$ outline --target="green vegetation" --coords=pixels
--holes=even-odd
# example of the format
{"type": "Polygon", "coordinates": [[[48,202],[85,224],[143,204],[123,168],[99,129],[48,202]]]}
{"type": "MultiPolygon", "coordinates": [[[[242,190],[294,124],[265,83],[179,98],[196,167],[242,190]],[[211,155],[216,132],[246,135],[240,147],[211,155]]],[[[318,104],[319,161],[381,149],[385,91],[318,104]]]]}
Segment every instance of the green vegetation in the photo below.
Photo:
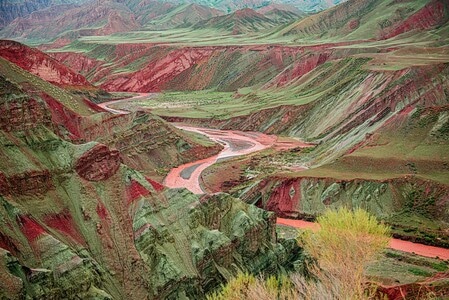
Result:
{"type": "Polygon", "coordinates": [[[288,278],[284,276],[263,278],[263,277],[256,278],[248,274],[240,274],[235,278],[231,280],[220,290],[208,296],[208,300],[248,299],[252,300],[259,299],[319,299],[370,299],[376,289],[367,289],[365,285],[367,279],[364,274],[366,266],[374,261],[387,246],[391,230],[387,226],[378,223],[376,219],[363,210],[358,209],[352,212],[346,209],[342,208],[335,211],[329,210],[317,219],[320,229],[316,231],[302,231],[298,237],[299,243],[315,262],[308,265],[310,278],[306,278],[298,274],[293,274],[288,278]]]}
{"type": "Polygon", "coordinates": [[[283,276],[277,277],[271,276],[266,279],[261,278],[257,278],[252,275],[245,273],[239,273],[236,277],[230,280],[222,289],[207,296],[207,300],[234,300],[243,299],[254,300],[258,299],[271,300],[284,299],[282,300],[292,299],[296,299],[293,285],[289,278],[283,276]]]}
{"type": "Polygon", "coordinates": [[[448,268],[448,262],[430,258],[427,258],[409,253],[402,252],[388,249],[381,255],[377,261],[369,265],[366,270],[366,274],[368,278],[386,285],[391,285],[395,283],[404,284],[409,284],[425,280],[439,272],[445,272],[448,268]]]}
{"type": "Polygon", "coordinates": [[[68,108],[74,112],[76,112],[81,115],[88,116],[92,115],[96,112],[89,107],[79,95],[72,94],[69,91],[52,84],[44,80],[39,77],[25,71],[21,68],[12,63],[7,60],[0,57],[0,75],[11,80],[20,86],[31,87],[37,91],[39,91],[49,95],[53,98],[59,101],[68,108]]]}
{"type": "Polygon", "coordinates": [[[224,118],[229,117],[232,109],[237,109],[239,100],[235,99],[232,92],[220,92],[209,90],[200,90],[202,91],[182,92],[165,92],[154,98],[136,103],[137,106],[151,108],[153,113],[156,114],[168,116],[179,116],[193,118],[224,118]]]}
{"type": "Polygon", "coordinates": [[[310,255],[317,260],[317,269],[315,269],[315,276],[323,281],[338,287],[338,294],[351,299],[362,299],[366,298],[366,291],[363,285],[366,281],[364,271],[367,265],[377,258],[380,252],[387,247],[390,235],[390,228],[382,224],[379,224],[375,217],[371,216],[365,211],[358,209],[352,212],[345,208],[340,208],[335,211],[328,211],[316,219],[321,228],[315,232],[309,231],[302,233],[299,237],[299,242],[310,255]]]}

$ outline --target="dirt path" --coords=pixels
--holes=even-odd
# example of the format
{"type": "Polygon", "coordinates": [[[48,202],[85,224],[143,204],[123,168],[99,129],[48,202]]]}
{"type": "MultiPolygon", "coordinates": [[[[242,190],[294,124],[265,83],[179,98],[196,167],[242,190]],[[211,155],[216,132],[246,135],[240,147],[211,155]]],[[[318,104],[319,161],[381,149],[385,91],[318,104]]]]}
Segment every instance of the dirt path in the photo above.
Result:
{"type": "MultiPolygon", "coordinates": [[[[449,260],[449,249],[431,246],[426,245],[392,238],[390,241],[389,246],[392,249],[398,250],[411,253],[414,253],[422,256],[434,258],[437,257],[444,260],[449,260]]],[[[315,230],[319,228],[318,224],[301,220],[296,220],[280,218],[277,218],[277,224],[298,228],[305,229],[310,229],[315,230]]]]}

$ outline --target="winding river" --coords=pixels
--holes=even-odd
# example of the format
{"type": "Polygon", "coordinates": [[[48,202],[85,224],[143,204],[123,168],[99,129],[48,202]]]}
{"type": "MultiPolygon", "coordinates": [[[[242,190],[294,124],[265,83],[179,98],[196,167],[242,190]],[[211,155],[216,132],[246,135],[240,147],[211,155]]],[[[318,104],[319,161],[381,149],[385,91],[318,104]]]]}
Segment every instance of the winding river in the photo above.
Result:
{"type": "Polygon", "coordinates": [[[262,133],[254,132],[228,131],[186,126],[176,125],[176,127],[185,130],[202,134],[214,141],[223,145],[223,150],[218,154],[214,156],[198,161],[182,165],[171,170],[165,178],[164,183],[167,187],[174,188],[184,187],[196,194],[203,194],[205,193],[200,185],[199,181],[202,171],[219,160],[224,158],[248,154],[257,151],[265,149],[274,145],[277,139],[275,136],[266,135],[262,133]]]}
{"type": "MultiPolygon", "coordinates": [[[[198,133],[206,136],[212,140],[221,144],[224,146],[223,150],[217,155],[201,160],[182,165],[171,170],[164,180],[164,184],[168,187],[175,188],[184,187],[196,194],[204,194],[199,181],[202,171],[216,162],[220,159],[230,157],[249,154],[258,151],[271,147],[287,148],[294,147],[304,147],[311,146],[299,141],[284,143],[280,142],[276,136],[263,134],[258,132],[246,132],[231,130],[222,130],[203,128],[173,124],[180,129],[198,133]]],[[[437,247],[396,239],[391,239],[389,247],[393,249],[416,254],[427,257],[438,257],[445,260],[449,260],[449,249],[437,247]]],[[[154,95],[147,93],[142,93],[135,97],[107,102],[100,104],[103,109],[115,114],[128,114],[129,111],[111,108],[110,105],[116,104],[120,102],[145,99],[154,95]]],[[[277,225],[314,230],[318,229],[318,224],[301,220],[297,220],[277,218],[277,225]]]]}

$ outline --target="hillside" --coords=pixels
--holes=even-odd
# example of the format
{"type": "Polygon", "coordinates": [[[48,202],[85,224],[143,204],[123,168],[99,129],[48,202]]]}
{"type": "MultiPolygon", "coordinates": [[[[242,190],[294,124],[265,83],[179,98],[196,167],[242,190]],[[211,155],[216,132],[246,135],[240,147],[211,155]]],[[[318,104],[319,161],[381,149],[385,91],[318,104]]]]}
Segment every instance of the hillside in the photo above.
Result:
{"type": "Polygon", "coordinates": [[[255,32],[268,29],[273,27],[277,25],[276,22],[262,15],[251,9],[241,9],[225,16],[221,16],[215,17],[205,21],[199,22],[195,24],[194,29],[199,29],[212,28],[230,32],[233,34],[239,34],[251,32],[255,32]]]}
{"type": "Polygon", "coordinates": [[[62,11],[57,7],[40,11],[23,18],[17,18],[1,31],[2,38],[13,38],[48,41],[57,38],[75,39],[81,36],[92,35],[106,35],[118,32],[130,31],[139,28],[139,24],[136,22],[134,14],[123,4],[110,0],[106,1],[95,1],[89,2],[84,5],[70,8],[65,7],[62,11]]]}
{"type": "Polygon", "coordinates": [[[181,27],[188,27],[193,25],[201,21],[207,20],[214,17],[220,16],[224,14],[222,11],[204,6],[195,4],[185,4],[174,8],[170,10],[165,14],[157,17],[148,22],[145,27],[148,29],[161,30],[170,28],[181,27]]]}
{"type": "Polygon", "coordinates": [[[292,24],[276,33],[282,35],[290,35],[294,36],[298,39],[303,39],[306,37],[317,37],[324,38],[343,37],[350,40],[363,39],[383,39],[390,38],[408,31],[417,30],[426,30],[447,23],[449,16],[447,2],[438,0],[428,1],[403,1],[358,0],[356,1],[349,1],[337,6],[292,24]]]}
{"type": "Polygon", "coordinates": [[[306,16],[306,14],[293,6],[289,5],[275,4],[271,4],[256,10],[257,12],[262,14],[266,17],[271,19],[280,24],[285,23],[289,23],[293,21],[296,21],[306,16]]]}
{"type": "Polygon", "coordinates": [[[15,1],[4,1],[0,2],[0,29],[1,29],[13,21],[14,19],[24,17],[32,13],[46,8],[64,4],[81,4],[86,2],[89,0],[21,0],[15,1]]]}
{"type": "MultiPolygon", "coordinates": [[[[251,0],[246,0],[242,1],[236,0],[191,0],[187,2],[191,2],[215,8],[229,13],[238,10],[245,9],[243,8],[257,9],[271,4],[271,3],[284,5],[284,4],[296,7],[298,10],[306,12],[317,12],[331,7],[345,1],[337,0],[283,0],[273,1],[251,0]]],[[[179,2],[181,1],[172,0],[172,2],[179,2]]]]}
{"type": "Polygon", "coordinates": [[[141,25],[144,25],[155,18],[159,17],[166,14],[170,11],[176,7],[176,5],[172,3],[163,1],[151,0],[135,1],[137,0],[127,0],[123,2],[134,14],[137,22],[141,25]]]}
{"type": "MultiPolygon", "coordinates": [[[[399,139],[385,143],[401,145],[393,152],[393,148],[377,149],[375,153],[395,153],[395,156],[374,157],[356,158],[357,148],[374,136],[387,136],[388,124],[420,110],[442,109],[448,105],[446,94],[449,57],[447,53],[447,36],[441,24],[447,24],[446,13],[441,14],[425,27],[416,27],[406,35],[378,36],[376,40],[284,46],[280,45],[199,46],[139,44],[101,45],[92,46],[92,41],[77,43],[51,55],[83,73],[107,90],[150,91],[199,91],[193,93],[167,92],[161,98],[139,104],[152,108],[154,112],[171,121],[182,121],[214,128],[252,130],[298,138],[318,144],[316,148],[304,154],[292,154],[287,163],[300,168],[312,168],[300,173],[272,175],[273,170],[256,169],[256,179],[248,181],[238,177],[210,179],[211,186],[234,187],[228,183],[235,179],[235,195],[241,196],[253,203],[259,201],[260,194],[253,195],[248,186],[254,185],[258,191],[267,184],[266,195],[270,194],[276,183],[285,181],[277,176],[292,178],[313,177],[318,182],[326,182],[323,192],[335,182],[343,180],[368,188],[386,180],[396,190],[415,186],[423,179],[436,191],[431,197],[444,202],[447,183],[443,166],[448,163],[440,144],[446,140],[429,140],[430,133],[419,133],[426,142],[411,143],[405,134],[399,139]],[[75,63],[89,59],[98,59],[96,53],[104,54],[92,68],[84,69],[75,63]],[[411,166],[418,169],[419,178],[409,177],[411,166]],[[112,66],[102,61],[113,62],[122,70],[117,74],[112,66]],[[78,52],[72,61],[70,51],[78,52]],[[417,148],[404,149],[406,143],[417,148]]],[[[391,197],[381,194],[379,208],[372,207],[372,212],[389,221],[392,214],[401,213],[407,200],[400,197],[391,197]],[[393,212],[386,203],[394,203],[398,208],[393,212]]],[[[413,235],[421,241],[426,234],[433,234],[446,241],[447,237],[440,231],[433,232],[433,228],[447,222],[446,216],[424,214],[419,217],[425,225],[413,235]]],[[[402,21],[397,21],[394,28],[407,28],[412,16],[422,14],[441,2],[430,1],[417,7],[413,3],[402,21]]],[[[318,208],[308,209],[289,203],[284,208],[276,209],[276,199],[274,203],[264,207],[292,216],[318,213],[318,208]]],[[[331,10],[337,15],[343,14],[348,7],[343,4],[331,10]]],[[[410,228],[405,218],[395,223],[398,228],[410,228]]],[[[304,19],[313,22],[324,17],[319,14],[304,19]]],[[[434,118],[444,120],[444,112],[434,118]]],[[[253,173],[250,165],[243,172],[253,173]]],[[[311,199],[314,205],[321,196],[311,199]]],[[[343,194],[352,199],[357,199],[351,194],[343,194]]],[[[287,158],[281,156],[279,165],[287,158]]],[[[394,193],[387,189],[381,193],[394,193]]],[[[354,200],[358,205],[364,201],[354,200]]],[[[350,1],[348,5],[361,1],[350,1]]],[[[401,3],[403,9],[408,4],[401,3]]],[[[335,200],[336,205],[343,203],[335,200]]]]}
{"type": "Polygon", "coordinates": [[[13,41],[2,40],[0,43],[0,56],[8,60],[27,71],[51,83],[62,86],[80,89],[97,89],[92,85],[81,75],[74,72],[63,64],[38,50],[28,47],[13,41]]]}

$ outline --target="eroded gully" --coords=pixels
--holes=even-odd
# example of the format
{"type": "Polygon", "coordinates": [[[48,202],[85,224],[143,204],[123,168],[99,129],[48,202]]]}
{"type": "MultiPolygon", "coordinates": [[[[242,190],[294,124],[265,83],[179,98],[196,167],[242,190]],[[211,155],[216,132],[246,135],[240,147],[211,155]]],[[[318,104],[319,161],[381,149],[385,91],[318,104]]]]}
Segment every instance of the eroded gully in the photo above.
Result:
{"type": "MultiPolygon", "coordinates": [[[[222,130],[203,128],[174,124],[177,128],[201,134],[218,143],[222,144],[224,148],[220,153],[214,156],[204,159],[179,166],[171,170],[164,180],[164,185],[171,188],[186,188],[196,194],[204,194],[199,181],[201,174],[205,169],[215,163],[220,159],[248,154],[271,147],[287,148],[294,147],[306,147],[310,145],[299,142],[290,142],[286,144],[279,142],[277,137],[273,135],[268,135],[257,132],[245,132],[232,130],[222,130]]],[[[427,257],[438,257],[445,260],[449,260],[449,249],[425,245],[397,239],[390,239],[389,247],[393,249],[416,254],[427,257]]],[[[277,218],[277,224],[280,225],[304,229],[318,229],[318,224],[301,220],[297,220],[277,218]]],[[[108,106],[122,102],[143,99],[153,94],[143,93],[131,98],[112,101],[100,104],[103,109],[115,114],[126,114],[130,111],[115,109],[108,106]]]]}

